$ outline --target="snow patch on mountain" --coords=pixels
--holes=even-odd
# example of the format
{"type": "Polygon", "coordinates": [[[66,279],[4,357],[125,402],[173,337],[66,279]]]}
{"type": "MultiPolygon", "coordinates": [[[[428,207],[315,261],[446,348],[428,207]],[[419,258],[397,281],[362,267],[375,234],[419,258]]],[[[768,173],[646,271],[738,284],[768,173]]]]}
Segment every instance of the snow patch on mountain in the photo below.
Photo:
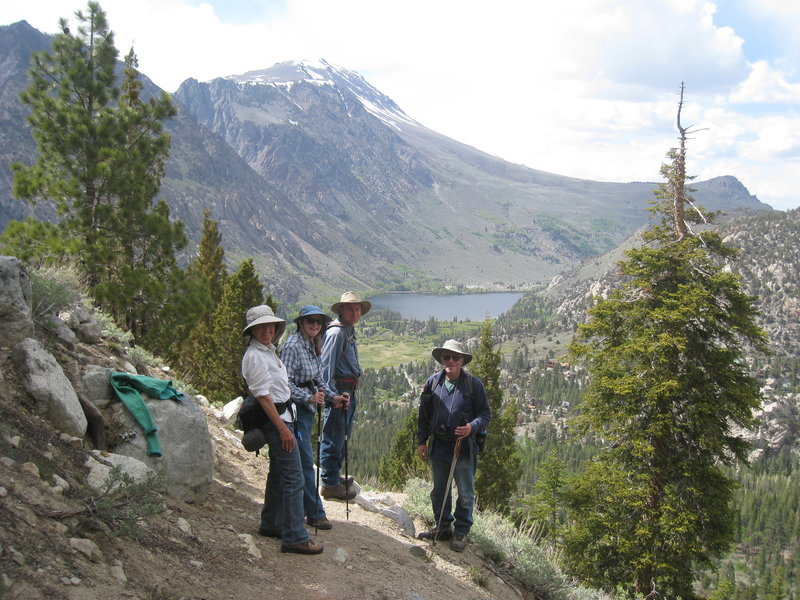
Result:
{"type": "Polygon", "coordinates": [[[408,116],[392,99],[378,91],[356,72],[332,65],[323,59],[317,61],[290,61],[276,64],[270,68],[252,71],[237,75],[231,75],[224,78],[242,85],[269,85],[289,93],[295,84],[303,82],[321,86],[328,85],[340,90],[345,89],[355,96],[367,111],[394,129],[400,131],[403,124],[421,127],[418,122],[408,116]]]}

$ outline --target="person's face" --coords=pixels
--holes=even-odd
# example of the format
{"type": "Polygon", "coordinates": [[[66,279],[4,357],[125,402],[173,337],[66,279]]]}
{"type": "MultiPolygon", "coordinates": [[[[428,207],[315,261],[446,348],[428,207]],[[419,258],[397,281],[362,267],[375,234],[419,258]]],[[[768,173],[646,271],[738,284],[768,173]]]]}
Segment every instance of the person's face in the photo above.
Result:
{"type": "Polygon", "coordinates": [[[443,350],[440,356],[441,361],[444,367],[446,374],[449,378],[456,378],[459,374],[464,360],[464,356],[458,353],[448,350],[443,350]]]}
{"type": "Polygon", "coordinates": [[[310,339],[312,339],[320,333],[323,325],[323,319],[321,315],[316,315],[314,316],[306,317],[301,320],[301,327],[304,335],[310,339]]]}
{"type": "Polygon", "coordinates": [[[276,329],[275,323],[263,323],[255,326],[251,329],[253,336],[261,343],[268,346],[272,341],[275,335],[276,329]]]}
{"type": "Polygon", "coordinates": [[[362,312],[362,307],[360,303],[349,303],[341,306],[339,315],[341,320],[348,325],[355,325],[360,320],[362,312]]]}

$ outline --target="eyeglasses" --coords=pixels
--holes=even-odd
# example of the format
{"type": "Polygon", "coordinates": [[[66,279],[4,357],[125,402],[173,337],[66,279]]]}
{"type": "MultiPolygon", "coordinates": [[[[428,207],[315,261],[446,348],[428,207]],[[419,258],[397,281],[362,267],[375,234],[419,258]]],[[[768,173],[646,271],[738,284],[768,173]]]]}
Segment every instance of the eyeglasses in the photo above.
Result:
{"type": "Polygon", "coordinates": [[[451,360],[456,361],[462,358],[462,355],[458,354],[442,354],[440,357],[442,361],[447,361],[451,360]]]}
{"type": "Polygon", "coordinates": [[[308,323],[320,325],[324,324],[322,319],[314,318],[307,318],[304,320],[308,323]]]}

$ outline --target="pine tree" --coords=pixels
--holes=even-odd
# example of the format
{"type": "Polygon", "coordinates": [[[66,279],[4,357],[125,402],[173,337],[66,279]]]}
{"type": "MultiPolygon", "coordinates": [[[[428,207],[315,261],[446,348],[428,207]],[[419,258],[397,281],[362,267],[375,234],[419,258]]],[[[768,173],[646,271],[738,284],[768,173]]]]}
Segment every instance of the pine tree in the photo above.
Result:
{"type": "Polygon", "coordinates": [[[733,539],[735,520],[731,506],[734,484],[719,468],[735,459],[746,461],[747,443],[731,429],[750,426],[760,401],[758,384],[749,374],[743,351],[750,346],[766,352],[765,335],[755,323],[754,299],[743,292],[740,280],[723,267],[736,253],[713,232],[692,232],[691,224],[709,220],[693,201],[685,184],[685,145],[688,129],[681,126],[682,88],[677,120],[682,145],[668,154],[670,162],[662,171],[667,180],[660,188],[650,209],[660,220],[643,235],[644,246],[630,250],[619,266],[625,281],[619,289],[593,307],[570,347],[572,359],[586,361],[591,378],[576,424],[578,434],[591,434],[607,444],[577,483],[571,502],[575,524],[567,537],[567,556],[572,572],[603,588],[626,586],[630,593],[647,594],[655,587],[663,597],[693,598],[694,572],[727,551],[733,539]]]}
{"type": "Polygon", "coordinates": [[[503,406],[503,393],[500,384],[500,352],[493,349],[490,321],[486,320],[482,325],[479,345],[470,364],[469,371],[480,378],[484,383],[492,415],[483,452],[479,454],[478,467],[475,483],[475,488],[478,507],[482,509],[488,508],[504,512],[509,510],[508,501],[517,490],[517,484],[521,475],[521,457],[516,445],[514,431],[518,414],[516,403],[512,401],[503,406]]]}
{"type": "Polygon", "coordinates": [[[14,196],[32,201],[52,200],[62,218],[59,228],[84,273],[94,299],[139,338],[162,340],[165,328],[173,325],[176,318],[191,319],[195,296],[178,268],[174,255],[188,243],[181,222],[172,222],[165,202],[153,203],[159,189],[170,144],[169,135],[164,132],[162,122],[176,114],[174,106],[166,92],[145,101],[134,50],[126,56],[122,87],[117,87],[117,50],[103,10],[96,2],[88,2],[87,12],[77,11],[78,33],[71,33],[64,18],[60,22],[62,32],[54,36],[51,52],[34,53],[30,73],[31,84],[19,97],[30,109],[29,121],[39,151],[35,165],[12,164],[14,196]]]}
{"type": "Polygon", "coordinates": [[[227,402],[245,391],[241,373],[241,361],[245,346],[245,338],[241,335],[245,325],[244,316],[248,308],[264,303],[263,288],[254,267],[252,258],[241,263],[237,271],[227,279],[220,302],[212,314],[209,326],[211,333],[209,345],[198,349],[198,367],[194,374],[195,386],[213,402],[227,402]]]}
{"type": "Polygon", "coordinates": [[[389,454],[381,457],[379,471],[380,482],[391,489],[401,490],[410,478],[414,477],[427,478],[429,474],[426,465],[420,461],[417,455],[417,416],[418,412],[415,407],[405,417],[393,440],[389,454]]]}
{"type": "Polygon", "coordinates": [[[221,301],[228,276],[224,260],[224,251],[216,221],[210,218],[210,212],[208,208],[204,213],[202,232],[197,254],[191,263],[187,266],[186,273],[202,291],[202,313],[187,329],[188,333],[182,336],[185,342],[180,347],[178,361],[183,372],[194,373],[202,368],[202,358],[205,354],[204,350],[214,345],[211,322],[212,314],[221,301]]]}
{"type": "Polygon", "coordinates": [[[225,253],[222,243],[222,237],[216,220],[210,218],[210,209],[205,209],[203,218],[201,237],[198,246],[197,254],[187,268],[187,273],[193,276],[201,278],[210,296],[210,306],[214,307],[220,302],[227,276],[225,264],[225,253]]]}

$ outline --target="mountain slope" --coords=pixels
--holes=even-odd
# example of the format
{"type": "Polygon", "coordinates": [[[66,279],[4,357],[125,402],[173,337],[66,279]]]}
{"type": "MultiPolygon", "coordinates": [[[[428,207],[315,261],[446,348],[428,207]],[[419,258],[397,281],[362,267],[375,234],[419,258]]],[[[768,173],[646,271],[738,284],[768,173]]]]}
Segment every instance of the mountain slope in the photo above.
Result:
{"type": "MultiPolygon", "coordinates": [[[[265,69],[203,83],[189,79],[175,94],[200,122],[224,138],[249,165],[296,202],[311,219],[321,215],[350,235],[358,227],[358,245],[367,247],[372,258],[454,284],[493,285],[522,285],[546,280],[585,257],[610,249],[646,221],[646,205],[655,183],[604,183],[578,180],[513,165],[423,127],[359,75],[323,62],[317,64],[287,62],[265,69]]],[[[698,198],[711,208],[764,207],[732,177],[698,184],[698,198]]]]}

